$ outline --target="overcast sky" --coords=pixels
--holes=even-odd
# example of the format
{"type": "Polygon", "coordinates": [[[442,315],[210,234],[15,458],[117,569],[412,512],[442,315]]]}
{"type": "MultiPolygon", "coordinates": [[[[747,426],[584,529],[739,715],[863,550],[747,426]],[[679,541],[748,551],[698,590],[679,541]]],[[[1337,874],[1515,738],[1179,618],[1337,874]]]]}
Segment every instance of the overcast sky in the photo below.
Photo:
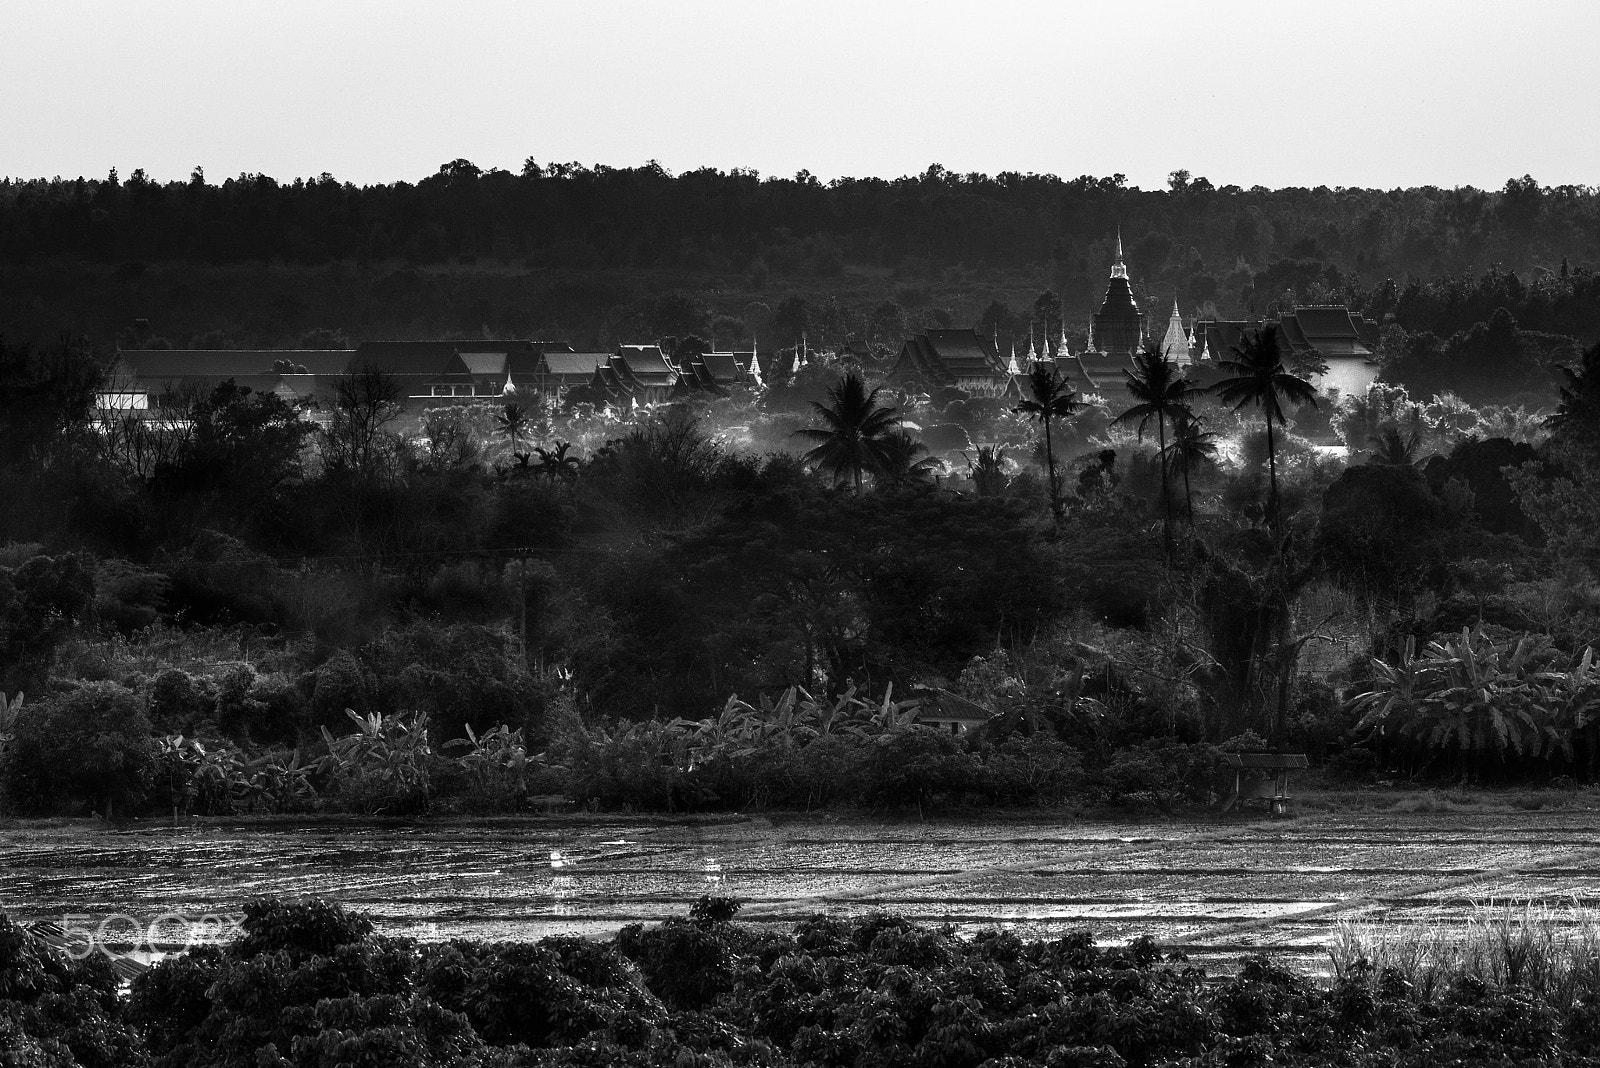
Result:
{"type": "Polygon", "coordinates": [[[1527,172],[1545,184],[1600,184],[1600,3],[1588,0],[1327,3],[1166,0],[919,2],[714,2],[242,0],[99,2],[0,0],[5,58],[0,70],[0,176],[125,176],[139,166],[158,179],[184,178],[198,164],[213,182],[246,170],[284,179],[327,172],[356,183],[419,179],[454,157],[517,171],[525,158],[626,166],[654,159],[675,172],[708,166],[784,174],[902,176],[937,162],[956,171],[1123,175],[1149,189],[1181,167],[1221,185],[1498,186],[1527,172]]]}

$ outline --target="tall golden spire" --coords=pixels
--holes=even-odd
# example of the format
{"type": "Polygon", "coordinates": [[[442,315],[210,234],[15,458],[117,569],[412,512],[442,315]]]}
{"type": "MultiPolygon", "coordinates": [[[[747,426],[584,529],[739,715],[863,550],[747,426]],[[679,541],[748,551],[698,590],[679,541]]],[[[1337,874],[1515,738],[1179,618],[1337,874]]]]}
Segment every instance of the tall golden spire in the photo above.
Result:
{"type": "Polygon", "coordinates": [[[1111,271],[1111,278],[1127,278],[1127,271],[1124,261],[1124,257],[1119,224],[1117,230],[1115,258],[1111,271]]]}

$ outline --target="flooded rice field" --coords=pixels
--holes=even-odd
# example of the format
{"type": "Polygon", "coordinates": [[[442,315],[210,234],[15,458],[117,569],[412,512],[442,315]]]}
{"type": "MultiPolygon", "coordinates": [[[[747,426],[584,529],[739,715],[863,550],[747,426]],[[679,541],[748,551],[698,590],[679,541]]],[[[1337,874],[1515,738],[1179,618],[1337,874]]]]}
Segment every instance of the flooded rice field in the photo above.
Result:
{"type": "Polygon", "coordinates": [[[177,828],[52,823],[0,826],[0,909],[23,922],[54,922],[82,936],[157,953],[227,934],[226,917],[252,896],[322,895],[366,912],[382,930],[425,938],[535,939],[555,932],[606,936],[623,924],[683,915],[692,900],[708,892],[738,897],[744,921],[786,924],[817,912],[848,915],[881,908],[968,931],[999,925],[1033,938],[1087,927],[1106,945],[1146,933],[1182,948],[1196,961],[1217,968],[1260,949],[1317,970],[1341,920],[1381,925],[1465,920],[1485,905],[1532,900],[1558,908],[1600,909],[1600,811],[1553,810],[1506,813],[1358,813],[1275,819],[1123,824],[1048,819],[897,821],[803,818],[676,822],[618,816],[486,823],[244,825],[177,828]]]}

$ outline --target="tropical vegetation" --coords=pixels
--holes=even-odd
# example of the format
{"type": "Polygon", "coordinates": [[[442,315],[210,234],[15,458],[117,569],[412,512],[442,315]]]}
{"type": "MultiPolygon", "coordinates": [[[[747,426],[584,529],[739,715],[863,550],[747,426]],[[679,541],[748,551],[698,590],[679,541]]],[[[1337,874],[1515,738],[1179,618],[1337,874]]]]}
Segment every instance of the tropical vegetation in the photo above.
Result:
{"type": "Polygon", "coordinates": [[[242,936],[165,959],[137,977],[124,997],[104,956],[70,960],[0,915],[0,1036],[15,1063],[60,1066],[205,1068],[243,1063],[484,1065],[750,1065],[927,1064],[993,1068],[1057,1065],[1163,1066],[1225,1064],[1417,1068],[1440,1064],[1586,1065],[1593,1062],[1600,966],[1592,940],[1557,946],[1554,925],[1535,916],[1488,925],[1455,956],[1416,955],[1350,931],[1335,949],[1333,982],[1321,984],[1264,956],[1245,957],[1231,974],[1213,975],[1146,937],[1103,949],[1086,930],[1032,942],[996,929],[966,939],[883,912],[846,919],[816,915],[782,930],[738,923],[739,902],[705,896],[683,917],[654,926],[631,925],[606,941],[554,936],[535,943],[420,942],[376,934],[369,918],[323,901],[258,900],[245,905],[242,936]]]}

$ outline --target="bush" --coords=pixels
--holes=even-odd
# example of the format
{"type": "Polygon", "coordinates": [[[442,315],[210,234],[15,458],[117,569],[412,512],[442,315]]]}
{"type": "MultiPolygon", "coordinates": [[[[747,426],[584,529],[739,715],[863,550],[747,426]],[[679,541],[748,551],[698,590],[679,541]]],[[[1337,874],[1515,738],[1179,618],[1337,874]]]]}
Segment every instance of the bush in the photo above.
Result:
{"type": "Polygon", "coordinates": [[[866,780],[865,800],[869,803],[891,806],[915,806],[920,809],[939,802],[958,802],[984,790],[983,766],[975,756],[964,751],[954,736],[926,727],[913,727],[880,738],[866,757],[864,772],[866,780]]]}
{"type": "Polygon", "coordinates": [[[983,755],[987,799],[1003,804],[1029,806],[1055,806],[1080,796],[1084,783],[1081,752],[1044,733],[1040,732],[1026,737],[1013,736],[983,755]]]}
{"type": "Polygon", "coordinates": [[[26,813],[42,813],[85,801],[109,818],[117,811],[137,809],[145,802],[156,771],[156,743],[142,701],[135,693],[111,682],[90,683],[68,695],[28,707],[15,728],[15,739],[6,752],[0,780],[11,806],[26,813]]]}
{"type": "Polygon", "coordinates": [[[1216,799],[1222,751],[1208,744],[1185,744],[1172,741],[1155,740],[1115,751],[1108,765],[1099,775],[1102,794],[1115,805],[1151,805],[1168,812],[1182,804],[1199,805],[1210,804],[1216,799]]]}
{"type": "Polygon", "coordinates": [[[73,963],[0,913],[0,1065],[19,1068],[118,1068],[143,1064],[145,1049],[139,1033],[129,1024],[117,993],[117,979],[105,957],[95,953],[73,963]]]}
{"type": "Polygon", "coordinates": [[[349,651],[340,651],[331,657],[311,674],[310,729],[342,727],[344,720],[344,712],[348,709],[363,715],[372,710],[371,696],[374,686],[370,675],[349,651]]]}
{"type": "Polygon", "coordinates": [[[1364,747],[1352,747],[1334,754],[1324,763],[1324,772],[1331,781],[1348,784],[1368,784],[1376,780],[1380,765],[1378,755],[1364,747]]]}
{"type": "Polygon", "coordinates": [[[208,720],[215,705],[216,697],[209,680],[195,677],[179,668],[169,667],[162,670],[150,684],[148,695],[149,714],[156,729],[164,733],[195,734],[203,720],[208,720]]]}

